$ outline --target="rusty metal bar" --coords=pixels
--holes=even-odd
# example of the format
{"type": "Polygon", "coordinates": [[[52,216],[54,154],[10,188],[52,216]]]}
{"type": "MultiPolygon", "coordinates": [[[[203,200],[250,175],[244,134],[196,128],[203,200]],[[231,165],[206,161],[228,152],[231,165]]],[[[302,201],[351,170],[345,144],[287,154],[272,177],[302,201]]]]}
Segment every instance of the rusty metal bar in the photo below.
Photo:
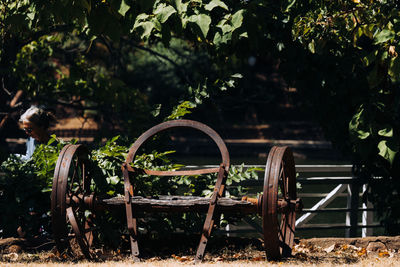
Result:
{"type": "Polygon", "coordinates": [[[215,219],[214,214],[218,198],[222,197],[225,187],[225,183],[227,175],[227,172],[224,165],[221,164],[213,194],[212,198],[210,199],[209,206],[206,218],[204,224],[202,234],[196,254],[195,263],[201,262],[204,256],[205,249],[213,227],[215,219]]]}

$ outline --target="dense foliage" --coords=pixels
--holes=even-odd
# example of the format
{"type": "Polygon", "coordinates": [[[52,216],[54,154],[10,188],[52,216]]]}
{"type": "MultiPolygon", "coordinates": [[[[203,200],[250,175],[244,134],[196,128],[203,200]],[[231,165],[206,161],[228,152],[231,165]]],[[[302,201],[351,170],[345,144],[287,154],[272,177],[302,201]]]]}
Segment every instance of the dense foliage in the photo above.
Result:
{"type": "MultiPolygon", "coordinates": [[[[3,215],[0,221],[0,227],[3,237],[13,236],[17,235],[17,228],[21,227],[28,237],[47,234],[51,231],[50,226],[50,196],[54,171],[58,155],[65,143],[61,141],[59,143],[54,135],[47,145],[42,144],[35,151],[31,161],[22,161],[16,156],[12,155],[1,165],[0,172],[4,173],[0,178],[0,205],[3,215]]],[[[93,181],[92,189],[99,195],[108,198],[119,195],[123,195],[123,179],[121,169],[121,165],[125,160],[129,147],[118,143],[118,136],[107,141],[105,145],[92,151],[90,157],[93,163],[93,169],[91,173],[93,181]]],[[[164,177],[151,176],[143,174],[135,182],[136,194],[144,196],[173,195],[180,195],[211,196],[216,180],[216,175],[164,177]]],[[[140,222],[141,231],[153,237],[171,234],[178,229],[183,230],[188,234],[201,231],[202,215],[196,213],[192,213],[169,216],[157,213],[150,216],[145,216],[140,222]]],[[[119,245],[120,238],[115,238],[125,233],[126,220],[123,210],[111,210],[104,213],[99,213],[97,221],[101,229],[99,233],[107,245],[119,245]]],[[[178,170],[182,165],[172,163],[168,157],[173,151],[162,152],[153,151],[139,155],[132,166],[158,170],[178,170]]],[[[237,184],[244,180],[257,178],[256,169],[245,169],[241,166],[231,166],[226,184],[230,187],[227,192],[227,196],[242,196],[247,189],[237,184]]],[[[238,218],[236,214],[230,217],[230,222],[234,222],[238,218]]],[[[220,222],[226,225],[228,217],[220,222]]]]}
{"type": "Polygon", "coordinates": [[[296,88],[302,102],[308,106],[312,115],[325,128],[326,136],[347,154],[351,154],[359,175],[371,183],[369,198],[374,202],[390,233],[398,233],[400,218],[398,206],[400,186],[399,152],[399,37],[400,17],[398,2],[389,0],[318,1],[212,0],[107,0],[54,1],[48,2],[38,0],[6,1],[0,3],[0,78],[3,96],[10,92],[9,96],[1,98],[2,104],[14,94],[17,88],[23,88],[31,99],[54,101],[79,110],[94,110],[105,121],[120,121],[129,123],[128,129],[133,132],[153,120],[163,120],[177,104],[185,100],[192,108],[207,98],[213,98],[216,103],[238,103],[242,100],[252,104],[261,99],[261,108],[273,102],[276,91],[246,81],[253,81],[265,59],[274,58],[278,62],[280,72],[291,87],[296,88]],[[137,61],[138,50],[150,52],[154,59],[167,63],[164,68],[152,77],[162,77],[164,81],[156,86],[145,86],[151,79],[146,79],[145,71],[140,71],[142,66],[155,66],[142,55],[137,61]],[[133,85],[143,77],[141,87],[133,85]],[[137,74],[132,81],[128,78],[133,72],[137,74]],[[247,84],[246,90],[236,90],[247,84]],[[163,91],[165,82],[169,90],[163,91]],[[106,53],[112,56],[104,60],[106,53]],[[236,82],[240,86],[232,90],[236,82]],[[110,115],[109,110],[113,110],[115,115],[110,115]],[[130,110],[122,113],[124,107],[130,110]]]}
{"type": "Polygon", "coordinates": [[[52,179],[58,155],[65,143],[61,141],[57,143],[54,137],[49,140],[48,145],[40,145],[35,151],[31,160],[25,161],[21,160],[18,155],[12,155],[5,161],[0,166],[0,196],[0,206],[2,213],[0,220],[1,237],[16,236],[18,228],[21,227],[18,233],[20,236],[33,237],[40,235],[48,235],[50,230],[50,216],[49,212],[50,206],[50,197],[52,185],[52,179]]]}
{"type": "Polygon", "coordinates": [[[399,87],[400,69],[398,53],[399,45],[400,14],[397,1],[360,1],[359,0],[334,2],[324,1],[309,1],[305,3],[296,2],[292,8],[295,15],[292,28],[293,40],[301,46],[294,51],[304,50],[295,57],[301,63],[288,68],[295,85],[310,101],[310,105],[330,138],[347,153],[352,152],[357,175],[369,184],[370,193],[366,197],[375,204],[389,234],[398,234],[400,215],[398,210],[400,183],[399,154],[399,133],[400,127],[399,114],[400,102],[399,87]]]}

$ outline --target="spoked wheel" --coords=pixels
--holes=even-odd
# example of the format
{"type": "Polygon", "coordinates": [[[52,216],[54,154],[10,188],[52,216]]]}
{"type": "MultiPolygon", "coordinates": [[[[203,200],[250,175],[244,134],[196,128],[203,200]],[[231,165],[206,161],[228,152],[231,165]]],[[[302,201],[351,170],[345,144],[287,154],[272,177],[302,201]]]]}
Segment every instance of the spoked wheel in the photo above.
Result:
{"type": "Polygon", "coordinates": [[[57,248],[60,253],[68,251],[77,243],[81,249],[82,254],[89,259],[93,258],[90,248],[93,240],[93,215],[90,210],[93,206],[94,194],[91,194],[90,189],[91,179],[89,173],[89,167],[88,150],[82,145],[73,145],[69,144],[64,147],[60,153],[55,170],[51,198],[52,228],[57,248]]]}
{"type": "Polygon", "coordinates": [[[269,154],[266,165],[264,183],[262,205],[262,211],[264,238],[264,244],[267,257],[268,260],[279,260],[280,258],[290,256],[294,242],[295,224],[295,209],[297,196],[296,191],[295,168],[293,156],[291,150],[287,147],[277,147],[273,146],[269,154]]]}

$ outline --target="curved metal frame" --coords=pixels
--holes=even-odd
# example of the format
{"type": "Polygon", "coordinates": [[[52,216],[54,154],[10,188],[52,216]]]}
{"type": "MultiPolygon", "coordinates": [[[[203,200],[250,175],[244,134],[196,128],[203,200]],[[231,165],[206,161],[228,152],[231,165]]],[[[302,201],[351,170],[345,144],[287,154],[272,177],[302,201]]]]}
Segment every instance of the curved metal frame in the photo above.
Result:
{"type": "Polygon", "coordinates": [[[264,236],[264,244],[268,260],[277,260],[282,257],[290,256],[294,241],[295,225],[295,214],[297,195],[296,191],[295,170],[294,160],[291,150],[287,147],[277,147],[273,146],[269,153],[266,165],[264,181],[262,205],[262,217],[264,236]],[[282,211],[278,202],[282,203],[286,203],[287,209],[282,211]],[[279,197],[279,189],[281,192],[282,198],[279,197]]]}
{"type": "Polygon", "coordinates": [[[218,176],[213,195],[210,201],[207,215],[204,224],[202,234],[196,255],[196,261],[198,262],[202,260],[207,242],[212,230],[212,228],[217,218],[214,212],[218,198],[224,195],[225,189],[225,183],[230,163],[229,154],[223,139],[212,129],[206,125],[196,121],[188,120],[175,120],[159,124],[149,129],[140,136],[130,148],[125,162],[122,166],[122,170],[124,175],[125,204],[128,230],[130,234],[130,240],[133,260],[139,261],[139,251],[137,239],[137,222],[132,209],[131,199],[134,195],[134,191],[130,181],[130,174],[139,173],[129,165],[134,161],[138,149],[151,137],[158,133],[172,128],[183,127],[191,128],[199,130],[209,136],[217,145],[221,153],[222,161],[219,168],[203,169],[187,171],[163,171],[141,170],[150,175],[166,176],[195,175],[218,172],[218,176]]]}
{"type": "MultiPolygon", "coordinates": [[[[88,156],[88,151],[86,147],[82,145],[76,145],[68,144],[61,151],[56,164],[53,180],[51,199],[51,209],[53,233],[58,251],[62,252],[70,248],[69,238],[68,221],[71,225],[75,235],[74,235],[85,257],[91,258],[89,248],[93,239],[86,218],[78,218],[76,213],[71,205],[72,199],[77,199],[79,203],[83,203],[85,196],[89,196],[91,178],[88,174],[89,163],[88,156]],[[75,170],[80,166],[81,176],[81,180],[76,180],[75,176],[79,176],[75,170]],[[76,192],[71,192],[72,186],[75,182],[79,184],[76,192]],[[76,166],[73,165],[76,156],[76,166]],[[67,188],[70,184],[71,188],[67,188]]],[[[76,209],[82,208],[79,204],[76,209]]],[[[89,199],[93,199],[92,195],[89,199]]]]}
{"type": "MultiPolygon", "coordinates": [[[[196,121],[188,120],[174,120],[161,123],[151,128],[142,134],[134,143],[130,148],[125,163],[128,165],[135,160],[137,150],[144,144],[146,140],[158,133],[166,130],[171,128],[184,127],[191,128],[199,130],[207,135],[215,142],[219,149],[221,154],[222,159],[222,163],[228,170],[230,163],[229,154],[226,146],[222,138],[212,129],[208,126],[202,123],[196,121]]],[[[208,169],[188,171],[176,171],[172,172],[164,171],[159,171],[143,170],[148,172],[148,174],[153,175],[167,176],[172,175],[192,175],[208,173],[203,171],[209,170],[209,173],[218,172],[218,167],[217,170],[214,168],[212,169],[208,169]],[[197,171],[202,171],[201,173],[197,173],[197,171]]]]}

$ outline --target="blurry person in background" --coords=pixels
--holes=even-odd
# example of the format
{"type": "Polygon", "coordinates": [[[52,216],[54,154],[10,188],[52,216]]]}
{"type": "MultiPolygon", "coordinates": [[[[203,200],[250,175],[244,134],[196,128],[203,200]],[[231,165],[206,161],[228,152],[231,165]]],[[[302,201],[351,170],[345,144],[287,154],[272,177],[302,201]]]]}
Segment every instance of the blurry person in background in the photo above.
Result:
{"type": "Polygon", "coordinates": [[[56,120],[55,116],[51,113],[43,109],[33,105],[21,115],[19,121],[23,129],[28,136],[26,144],[26,155],[20,155],[21,160],[29,160],[32,156],[35,149],[37,145],[41,144],[45,144],[49,141],[50,137],[49,128],[56,124],[56,120]]]}

